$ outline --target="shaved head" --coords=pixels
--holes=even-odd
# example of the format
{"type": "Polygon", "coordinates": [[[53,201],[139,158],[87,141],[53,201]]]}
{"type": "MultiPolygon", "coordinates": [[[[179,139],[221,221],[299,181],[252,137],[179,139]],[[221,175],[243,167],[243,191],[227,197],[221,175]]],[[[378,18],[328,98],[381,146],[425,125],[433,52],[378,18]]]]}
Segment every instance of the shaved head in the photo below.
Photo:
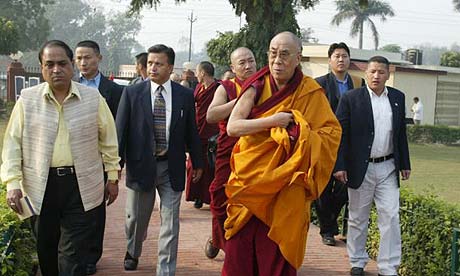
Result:
{"type": "Polygon", "coordinates": [[[281,32],[273,37],[270,43],[268,54],[268,61],[270,72],[273,77],[278,88],[282,87],[291,79],[294,74],[297,67],[300,63],[301,59],[302,44],[300,39],[297,36],[290,32],[281,32]]]}
{"type": "Polygon", "coordinates": [[[245,47],[240,47],[231,52],[230,59],[231,63],[230,65],[231,69],[235,74],[237,78],[244,81],[249,77],[256,72],[256,62],[253,54],[251,50],[245,47]]]}
{"type": "Polygon", "coordinates": [[[231,64],[235,64],[237,56],[248,54],[254,56],[251,50],[245,47],[240,47],[236,49],[230,54],[230,58],[231,64]]]}
{"type": "Polygon", "coordinates": [[[300,38],[291,32],[287,31],[286,31],[279,33],[273,37],[273,38],[270,44],[275,40],[279,39],[283,39],[283,41],[289,40],[293,43],[295,44],[298,49],[299,52],[303,51],[302,50],[302,42],[300,38]]]}

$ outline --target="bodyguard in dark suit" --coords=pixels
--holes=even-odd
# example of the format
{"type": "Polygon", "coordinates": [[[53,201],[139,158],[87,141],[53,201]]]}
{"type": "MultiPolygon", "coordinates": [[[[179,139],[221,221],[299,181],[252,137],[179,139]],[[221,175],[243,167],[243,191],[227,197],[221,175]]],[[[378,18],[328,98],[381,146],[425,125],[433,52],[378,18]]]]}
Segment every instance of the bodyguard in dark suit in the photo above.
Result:
{"type": "Polygon", "coordinates": [[[351,275],[364,275],[364,268],[368,261],[368,255],[365,248],[367,236],[369,215],[373,200],[378,211],[378,225],[380,233],[380,246],[377,261],[379,275],[396,275],[401,259],[401,240],[399,220],[399,173],[403,181],[410,177],[410,164],[405,119],[405,97],[403,93],[391,87],[386,87],[385,83],[389,77],[389,63],[387,59],[377,55],[369,60],[366,72],[367,86],[350,91],[344,94],[340,100],[336,114],[342,126],[342,139],[334,175],[337,179],[347,184],[349,200],[349,214],[347,240],[347,249],[351,266],[351,275]]]}
{"type": "Polygon", "coordinates": [[[146,236],[148,225],[155,201],[155,195],[157,190],[160,197],[161,224],[158,245],[157,275],[175,275],[179,232],[179,210],[181,197],[185,182],[185,171],[186,151],[189,151],[193,166],[193,176],[195,183],[201,176],[203,166],[202,162],[200,138],[197,133],[193,95],[192,91],[168,79],[173,69],[175,55],[173,49],[163,45],[153,45],[148,51],[147,71],[151,80],[131,86],[126,87],[122,96],[116,120],[119,143],[120,156],[126,165],[126,185],[128,189],[126,207],[126,220],[127,250],[125,257],[124,266],[126,270],[135,270],[142,250],[142,244],[146,236]]]}
{"type": "MultiPolygon", "coordinates": [[[[350,64],[350,51],[348,47],[344,42],[331,44],[328,51],[329,64],[331,72],[323,76],[317,78],[316,81],[325,89],[328,100],[333,111],[335,112],[340,98],[345,92],[354,88],[359,87],[364,85],[364,81],[361,77],[351,76],[348,72],[350,64]]],[[[320,225],[320,234],[322,237],[322,242],[327,245],[334,246],[336,242],[334,236],[338,234],[338,228],[337,219],[342,207],[346,204],[348,199],[346,186],[332,176],[331,177],[328,184],[319,198],[315,201],[315,205],[320,225]]]]}
{"type": "MultiPolygon", "coordinates": [[[[96,42],[88,40],[78,42],[75,52],[75,62],[80,72],[79,82],[87,86],[98,89],[100,93],[105,99],[114,118],[116,117],[116,113],[123,89],[123,87],[107,79],[99,70],[99,64],[102,59],[99,46],[96,42]]],[[[103,249],[103,243],[105,226],[106,214],[105,201],[97,209],[98,214],[97,219],[94,223],[96,224],[94,228],[96,232],[92,235],[93,239],[89,242],[90,248],[90,253],[88,257],[87,271],[86,272],[88,276],[96,273],[96,264],[102,255],[103,249]]],[[[104,176],[105,181],[107,180],[107,176],[105,173],[104,176]]]]}

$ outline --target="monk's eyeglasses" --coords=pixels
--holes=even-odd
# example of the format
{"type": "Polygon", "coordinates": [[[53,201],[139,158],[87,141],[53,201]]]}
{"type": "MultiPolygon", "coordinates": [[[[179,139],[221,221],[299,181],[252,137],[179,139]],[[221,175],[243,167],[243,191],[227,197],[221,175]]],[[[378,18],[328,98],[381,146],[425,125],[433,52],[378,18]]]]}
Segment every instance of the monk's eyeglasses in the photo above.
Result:
{"type": "Polygon", "coordinates": [[[269,50],[270,51],[267,51],[268,58],[273,60],[277,58],[277,57],[281,60],[285,61],[290,57],[296,55],[296,53],[290,53],[289,51],[285,50],[279,51],[275,51],[269,50]]]}

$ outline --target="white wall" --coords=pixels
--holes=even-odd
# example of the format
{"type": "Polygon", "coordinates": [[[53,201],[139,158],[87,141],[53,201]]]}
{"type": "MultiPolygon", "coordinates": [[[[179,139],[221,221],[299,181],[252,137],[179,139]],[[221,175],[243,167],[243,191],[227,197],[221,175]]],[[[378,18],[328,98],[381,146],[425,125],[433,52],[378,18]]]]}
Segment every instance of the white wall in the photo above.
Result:
{"type": "Polygon", "coordinates": [[[424,108],[422,124],[426,124],[433,125],[434,123],[436,99],[437,83],[438,74],[407,72],[396,71],[394,74],[393,84],[388,84],[405,93],[406,97],[406,117],[412,117],[411,109],[414,97],[418,97],[423,104],[424,108]]]}

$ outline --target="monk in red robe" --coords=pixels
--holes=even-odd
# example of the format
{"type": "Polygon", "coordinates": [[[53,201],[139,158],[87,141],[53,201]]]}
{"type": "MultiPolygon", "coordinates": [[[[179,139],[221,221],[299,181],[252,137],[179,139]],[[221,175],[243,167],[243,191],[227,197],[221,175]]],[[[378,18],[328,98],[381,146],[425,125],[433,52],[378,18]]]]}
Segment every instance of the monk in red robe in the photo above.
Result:
{"type": "Polygon", "coordinates": [[[310,203],[317,198],[327,184],[334,165],[341,135],[340,125],[332,111],[323,90],[318,83],[308,76],[304,76],[299,68],[302,47],[300,39],[290,32],[284,32],[275,36],[271,41],[268,54],[269,66],[262,69],[247,80],[228,121],[227,130],[229,136],[240,137],[233,149],[230,161],[231,173],[226,188],[228,199],[226,229],[225,259],[222,274],[234,276],[238,275],[285,276],[294,275],[303,262],[310,219],[310,203]]]}
{"type": "Polygon", "coordinates": [[[191,160],[188,158],[187,165],[186,200],[189,201],[194,201],[195,208],[201,208],[204,203],[209,204],[211,200],[210,198],[209,187],[214,175],[214,171],[210,169],[207,157],[208,140],[211,136],[216,135],[219,131],[218,125],[215,123],[208,123],[206,120],[206,116],[208,108],[214,96],[214,94],[220,83],[214,79],[214,68],[212,64],[206,60],[197,65],[196,73],[199,83],[195,89],[194,94],[196,113],[196,123],[202,146],[204,168],[203,174],[199,181],[196,182],[192,182],[192,174],[193,170],[191,160]]]}
{"type": "Polygon", "coordinates": [[[226,130],[227,120],[240,93],[243,82],[256,72],[256,62],[252,51],[244,47],[240,47],[233,51],[230,56],[230,67],[235,77],[229,80],[223,80],[215,93],[213,100],[208,108],[207,117],[208,123],[219,123],[219,129],[220,129],[216,154],[215,177],[210,186],[209,190],[211,197],[211,202],[210,206],[212,215],[212,236],[207,242],[205,248],[205,253],[208,258],[212,258],[216,257],[220,249],[224,250],[225,238],[224,223],[227,217],[226,208],[227,197],[225,193],[225,185],[231,172],[229,164],[230,156],[234,145],[238,139],[237,137],[229,137],[226,130]]]}

